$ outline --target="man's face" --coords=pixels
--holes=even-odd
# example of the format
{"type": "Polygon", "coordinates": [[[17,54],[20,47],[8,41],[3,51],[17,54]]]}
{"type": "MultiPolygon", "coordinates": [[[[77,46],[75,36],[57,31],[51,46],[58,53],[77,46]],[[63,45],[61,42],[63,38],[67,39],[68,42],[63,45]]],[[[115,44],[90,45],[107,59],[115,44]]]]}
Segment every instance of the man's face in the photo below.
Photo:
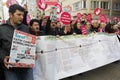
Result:
{"type": "Polygon", "coordinates": [[[56,26],[56,22],[51,22],[50,26],[51,28],[55,28],[56,26]]]}
{"type": "Polygon", "coordinates": [[[61,28],[61,23],[59,22],[57,22],[57,27],[60,28],[61,28]]]}
{"type": "Polygon", "coordinates": [[[21,24],[23,20],[24,12],[17,10],[16,11],[14,14],[10,13],[10,19],[12,22],[12,24],[17,25],[21,24]]]}
{"type": "Polygon", "coordinates": [[[97,28],[99,25],[97,21],[96,21],[92,23],[93,27],[97,28]]]}
{"type": "Polygon", "coordinates": [[[38,22],[34,22],[31,27],[32,30],[37,32],[38,30],[39,32],[39,23],[38,22]]]}

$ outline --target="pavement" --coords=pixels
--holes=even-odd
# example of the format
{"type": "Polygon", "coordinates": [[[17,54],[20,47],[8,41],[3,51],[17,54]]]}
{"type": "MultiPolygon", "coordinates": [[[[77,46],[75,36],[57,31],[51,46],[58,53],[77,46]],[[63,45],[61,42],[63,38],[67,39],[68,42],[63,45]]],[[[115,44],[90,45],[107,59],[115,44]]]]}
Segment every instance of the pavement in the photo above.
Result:
{"type": "Polygon", "coordinates": [[[115,62],[104,66],[90,71],[83,73],[73,76],[63,79],[60,80],[120,80],[120,61],[117,61],[115,62]]]}

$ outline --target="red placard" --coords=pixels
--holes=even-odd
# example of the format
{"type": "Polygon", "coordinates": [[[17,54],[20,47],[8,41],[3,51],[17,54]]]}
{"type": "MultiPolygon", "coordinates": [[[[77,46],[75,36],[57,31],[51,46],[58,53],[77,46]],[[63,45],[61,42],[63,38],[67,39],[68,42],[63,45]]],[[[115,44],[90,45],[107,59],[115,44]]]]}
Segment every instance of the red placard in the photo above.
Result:
{"type": "Polygon", "coordinates": [[[102,22],[106,23],[107,21],[107,17],[103,14],[101,14],[99,20],[101,22],[102,22]]]}
{"type": "Polygon", "coordinates": [[[118,18],[118,22],[120,22],[120,18],[118,18]]]}
{"type": "Polygon", "coordinates": [[[20,4],[15,0],[7,0],[6,4],[8,8],[12,5],[15,4],[20,4]]]}
{"type": "Polygon", "coordinates": [[[54,5],[56,6],[57,10],[57,14],[60,14],[62,11],[62,6],[59,4],[54,5]]]}
{"type": "Polygon", "coordinates": [[[30,15],[27,15],[27,24],[29,24],[31,19],[30,15]]]}
{"type": "Polygon", "coordinates": [[[99,8],[97,8],[94,10],[94,14],[97,16],[101,14],[101,9],[99,8]]]}
{"type": "Polygon", "coordinates": [[[41,0],[37,0],[37,7],[42,10],[44,11],[47,7],[47,4],[43,3],[42,2],[41,0]]]}
{"type": "Polygon", "coordinates": [[[78,13],[77,14],[77,18],[80,19],[81,17],[82,16],[80,12],[78,13]]]}
{"type": "Polygon", "coordinates": [[[41,0],[43,4],[44,3],[48,5],[54,5],[58,3],[58,0],[41,0]]]}
{"type": "Polygon", "coordinates": [[[69,24],[70,24],[71,19],[71,15],[67,12],[63,12],[61,15],[61,18],[60,19],[62,23],[66,25],[69,24]]]}
{"type": "Polygon", "coordinates": [[[90,14],[87,14],[86,19],[87,21],[91,23],[92,21],[92,14],[88,13],[90,14]]]}
{"type": "Polygon", "coordinates": [[[110,21],[110,18],[107,18],[107,23],[111,22],[110,21]]]}
{"type": "Polygon", "coordinates": [[[115,20],[116,22],[117,19],[116,15],[115,17],[114,15],[113,20],[115,20]]]}

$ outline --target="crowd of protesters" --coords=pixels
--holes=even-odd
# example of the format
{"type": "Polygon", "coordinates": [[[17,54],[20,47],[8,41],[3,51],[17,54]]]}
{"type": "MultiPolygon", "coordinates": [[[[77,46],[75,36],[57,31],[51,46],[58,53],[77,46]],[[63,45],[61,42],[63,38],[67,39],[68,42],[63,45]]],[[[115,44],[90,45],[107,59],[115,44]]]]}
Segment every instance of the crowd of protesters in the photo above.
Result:
{"type": "Polygon", "coordinates": [[[33,22],[33,20],[37,20],[35,21],[39,22],[39,31],[41,35],[41,32],[43,36],[43,34],[46,35],[54,35],[54,36],[58,35],[60,36],[67,35],[78,34],[85,35],[95,32],[93,33],[97,32],[110,33],[116,33],[120,34],[119,31],[120,33],[119,29],[120,31],[120,22],[110,23],[100,22],[96,19],[97,20],[92,20],[91,22],[87,21],[85,16],[80,18],[82,19],[80,20],[78,20],[78,21],[74,19],[75,20],[71,20],[70,24],[65,25],[61,22],[57,20],[54,20],[50,19],[50,17],[45,18],[45,15],[43,15],[44,17],[38,19],[38,18],[31,20],[30,25],[31,27],[31,22],[33,22]]]}
{"type": "MultiPolygon", "coordinates": [[[[14,31],[12,30],[16,29],[33,34],[33,35],[40,36],[51,35],[55,36],[60,35],[58,36],[73,35],[71,34],[76,35],[78,34],[85,35],[92,33],[100,32],[107,33],[118,33],[116,34],[120,35],[120,22],[110,23],[100,22],[97,20],[93,20],[90,22],[86,20],[86,13],[83,14],[80,20],[78,20],[74,19],[70,21],[70,24],[65,25],[60,22],[59,20],[51,19],[51,17],[45,17],[45,15],[42,15],[42,16],[35,19],[31,19],[30,23],[28,25],[26,21],[26,16],[28,12],[27,11],[26,5],[24,5],[24,9],[25,9],[24,16],[23,13],[23,8],[20,8],[22,7],[18,5],[14,5],[10,7],[9,12],[10,17],[6,24],[2,24],[0,27],[1,32],[0,33],[0,80],[4,80],[2,76],[4,76],[3,74],[5,74],[5,78],[7,80],[21,80],[17,78],[21,78],[22,79],[24,75],[27,77],[29,76],[30,77],[29,80],[33,80],[33,77],[31,73],[28,73],[30,70],[32,73],[31,69],[21,68],[15,68],[9,69],[5,66],[9,64],[8,63],[10,48],[12,41],[12,35],[14,31]],[[7,34],[8,33],[9,35],[4,35],[4,36],[1,34],[7,34]],[[9,33],[11,31],[10,35],[9,33]],[[9,37],[11,39],[8,39],[9,37]],[[16,74],[17,76],[17,77],[15,76],[16,74]],[[6,38],[7,36],[8,38],[6,38]],[[8,45],[9,43],[9,47],[8,45]],[[3,68],[4,66],[4,70],[3,68]],[[19,18],[20,17],[22,18],[19,18]],[[26,28],[27,27],[29,28],[26,28]],[[28,31],[29,29],[29,32],[28,31]],[[21,72],[22,71],[24,72],[21,72]],[[11,76],[13,77],[10,77],[11,76]]],[[[27,80],[29,79],[25,79],[23,80],[27,80]]]]}

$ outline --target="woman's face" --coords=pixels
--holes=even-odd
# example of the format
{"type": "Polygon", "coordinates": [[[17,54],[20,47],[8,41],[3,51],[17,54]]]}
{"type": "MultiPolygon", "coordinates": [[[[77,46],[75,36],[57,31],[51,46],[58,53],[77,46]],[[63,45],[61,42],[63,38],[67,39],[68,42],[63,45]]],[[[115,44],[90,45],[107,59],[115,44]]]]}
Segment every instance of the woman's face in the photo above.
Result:
{"type": "Polygon", "coordinates": [[[79,30],[81,25],[79,21],[77,24],[77,27],[79,30]]]}
{"type": "Polygon", "coordinates": [[[88,21],[86,24],[86,28],[89,29],[90,29],[91,25],[88,21]]]}
{"type": "Polygon", "coordinates": [[[101,28],[105,28],[106,24],[105,23],[101,23],[100,26],[101,28]]]}

